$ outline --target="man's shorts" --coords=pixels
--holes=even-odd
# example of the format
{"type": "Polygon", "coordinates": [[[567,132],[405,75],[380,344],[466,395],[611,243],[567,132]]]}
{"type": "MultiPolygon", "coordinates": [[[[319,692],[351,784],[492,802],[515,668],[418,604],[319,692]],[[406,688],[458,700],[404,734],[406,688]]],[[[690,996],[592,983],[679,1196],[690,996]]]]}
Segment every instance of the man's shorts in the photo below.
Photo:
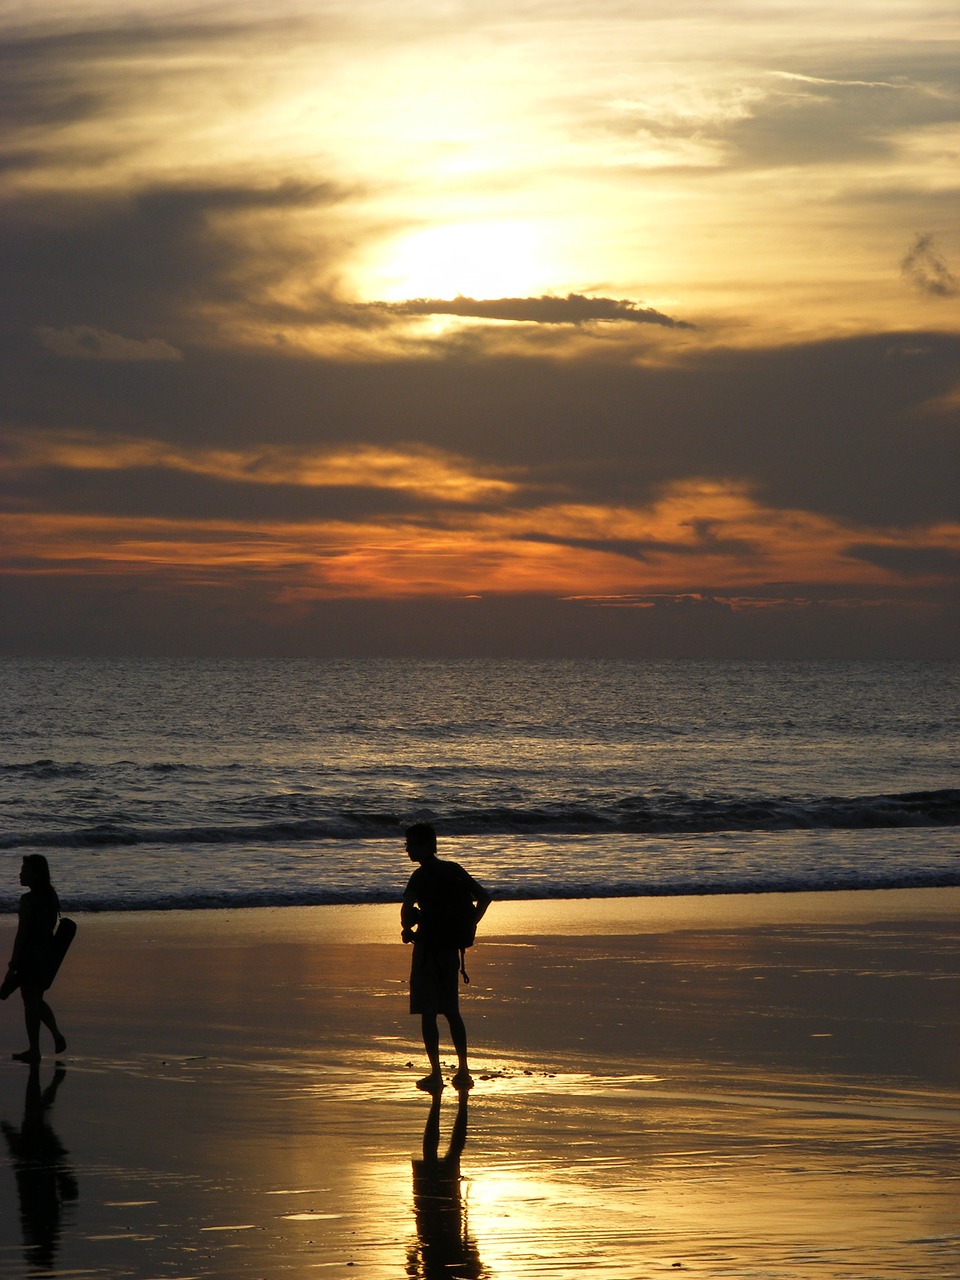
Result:
{"type": "Polygon", "coordinates": [[[458,1013],[460,955],[458,951],[450,949],[434,950],[414,943],[410,977],[410,1013],[432,1015],[458,1013]]]}

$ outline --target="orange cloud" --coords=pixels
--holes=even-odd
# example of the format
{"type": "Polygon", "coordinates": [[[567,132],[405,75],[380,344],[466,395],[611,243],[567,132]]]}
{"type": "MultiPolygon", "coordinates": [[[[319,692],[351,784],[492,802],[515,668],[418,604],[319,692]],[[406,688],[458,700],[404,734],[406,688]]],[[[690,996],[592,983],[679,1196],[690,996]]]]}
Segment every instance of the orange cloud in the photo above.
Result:
{"type": "Polygon", "coordinates": [[[68,469],[121,471],[136,468],[155,468],[206,476],[220,480],[268,485],[291,484],[317,488],[353,486],[401,490],[450,502],[490,501],[516,492],[518,485],[454,455],[424,447],[388,449],[368,446],[322,450],[263,444],[246,449],[188,449],[149,439],[106,437],[90,432],[15,433],[9,440],[10,456],[2,466],[8,473],[31,468],[55,466],[68,469]]]}
{"type": "MultiPolygon", "coordinates": [[[[802,606],[806,591],[830,587],[840,593],[878,593],[904,585],[903,560],[910,557],[911,584],[920,587],[944,582],[943,564],[960,554],[960,525],[903,531],[854,528],[809,512],[773,509],[756,500],[747,485],[692,481],[671,487],[645,509],[555,502],[526,509],[506,502],[520,485],[482,476],[467,463],[366,450],[353,454],[325,455],[323,479],[366,476],[386,485],[423,485],[431,495],[495,493],[502,501],[494,510],[447,507],[389,518],[286,521],[176,520],[24,513],[0,515],[0,527],[11,571],[24,573],[104,571],[121,575],[158,575],[171,580],[204,572],[228,582],[231,574],[255,572],[272,582],[279,604],[327,597],[388,598],[433,595],[536,593],[628,603],[659,594],[719,593],[735,608],[752,608],[763,598],[802,606]]],[[[241,455],[203,455],[208,466],[233,467],[241,455]]],[[[271,456],[267,467],[284,476],[294,458],[271,456]]],[[[83,462],[96,456],[81,445],[79,454],[61,453],[83,462]]]]}

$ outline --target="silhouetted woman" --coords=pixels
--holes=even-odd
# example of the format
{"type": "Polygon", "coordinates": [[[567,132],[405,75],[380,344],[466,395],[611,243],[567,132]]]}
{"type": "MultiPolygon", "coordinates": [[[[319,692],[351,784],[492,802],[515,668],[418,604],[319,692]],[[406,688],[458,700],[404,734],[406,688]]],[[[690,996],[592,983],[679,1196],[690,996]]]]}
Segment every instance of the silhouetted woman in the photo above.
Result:
{"type": "Polygon", "coordinates": [[[53,1035],[55,1052],[62,1053],[66,1048],[66,1041],[59,1029],[52,1010],[43,997],[52,980],[54,968],[54,936],[60,913],[59,899],[51,883],[47,858],[39,853],[24,856],[19,879],[27,891],[20,899],[19,922],[9,966],[11,973],[20,983],[29,1049],[12,1055],[14,1059],[31,1063],[39,1062],[41,1057],[39,1040],[41,1024],[45,1025],[53,1035]]]}

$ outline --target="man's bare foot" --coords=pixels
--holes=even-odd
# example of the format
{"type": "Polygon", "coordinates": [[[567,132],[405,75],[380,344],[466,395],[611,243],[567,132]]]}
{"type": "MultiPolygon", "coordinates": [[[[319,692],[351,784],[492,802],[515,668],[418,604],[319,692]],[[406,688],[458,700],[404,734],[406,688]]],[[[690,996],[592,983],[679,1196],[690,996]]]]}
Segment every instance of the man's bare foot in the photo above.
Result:
{"type": "Polygon", "coordinates": [[[460,1091],[468,1090],[472,1088],[474,1084],[474,1080],[466,1068],[460,1068],[453,1077],[451,1082],[454,1088],[460,1091]]]}
{"type": "Polygon", "coordinates": [[[21,1052],[16,1052],[11,1055],[13,1060],[31,1064],[38,1064],[41,1060],[41,1054],[37,1051],[28,1050],[21,1052]]]}
{"type": "Polygon", "coordinates": [[[420,1090],[429,1093],[436,1093],[440,1091],[444,1088],[444,1082],[441,1074],[437,1072],[429,1075],[417,1081],[415,1086],[420,1090]]]}
{"type": "Polygon", "coordinates": [[[61,1034],[58,1033],[55,1037],[54,1041],[55,1051],[58,1055],[66,1052],[67,1044],[65,1037],[61,1034]]]}

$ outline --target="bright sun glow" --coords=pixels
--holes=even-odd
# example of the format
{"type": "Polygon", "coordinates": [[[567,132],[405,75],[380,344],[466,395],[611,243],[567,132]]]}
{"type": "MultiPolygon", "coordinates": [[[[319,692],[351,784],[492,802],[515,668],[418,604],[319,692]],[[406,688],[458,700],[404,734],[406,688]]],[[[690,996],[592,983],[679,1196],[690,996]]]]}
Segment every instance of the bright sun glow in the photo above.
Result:
{"type": "Polygon", "coordinates": [[[530,223],[520,220],[456,222],[415,231],[393,242],[371,272],[372,291],[385,302],[416,298],[449,299],[461,296],[484,299],[527,296],[547,290],[542,239],[530,223]]]}

